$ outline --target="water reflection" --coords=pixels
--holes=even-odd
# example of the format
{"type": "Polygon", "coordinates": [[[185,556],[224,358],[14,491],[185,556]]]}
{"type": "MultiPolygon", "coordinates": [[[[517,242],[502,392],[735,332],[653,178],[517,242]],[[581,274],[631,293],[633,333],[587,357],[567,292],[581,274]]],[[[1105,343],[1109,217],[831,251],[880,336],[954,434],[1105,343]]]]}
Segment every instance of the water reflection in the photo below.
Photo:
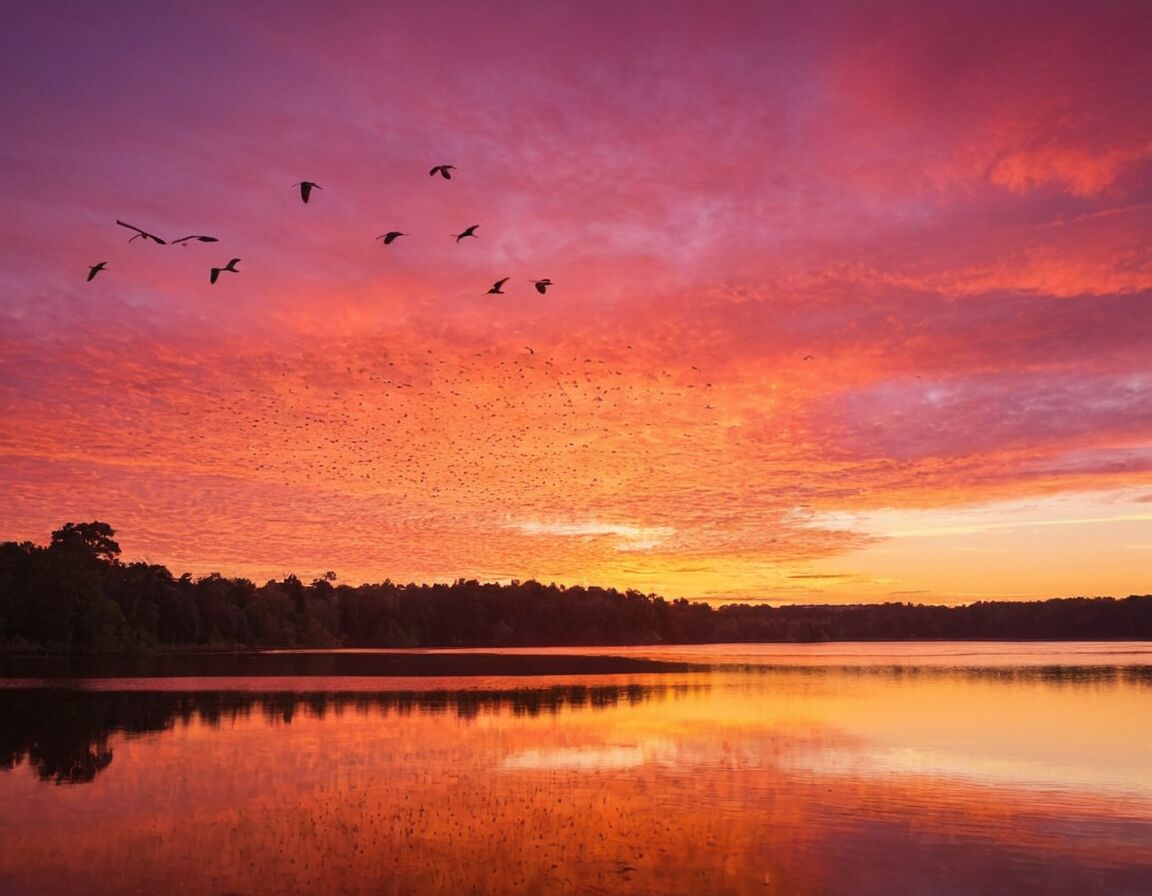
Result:
{"type": "Polygon", "coordinates": [[[682,695],[707,685],[575,685],[495,690],[416,690],[381,692],[307,692],[195,691],[191,692],[74,690],[60,688],[0,689],[0,769],[11,770],[26,760],[41,780],[64,784],[88,783],[111,764],[114,755],[108,741],[113,734],[139,735],[170,730],[178,723],[184,726],[198,724],[210,729],[258,714],[269,723],[291,724],[298,715],[320,720],[351,710],[363,715],[451,714],[462,721],[503,712],[530,717],[567,711],[602,710],[622,703],[631,706],[652,698],[682,695]]]}
{"type": "Polygon", "coordinates": [[[126,892],[407,894],[411,893],[860,894],[1086,894],[1144,896],[1152,891],[1152,739],[1147,671],[1112,663],[1074,670],[1052,659],[1022,668],[914,670],[888,660],[862,668],[713,665],[709,671],[572,678],[277,679],[280,690],[267,690],[272,679],[125,679],[0,690],[0,821],[0,892],[106,896],[126,892]]]}

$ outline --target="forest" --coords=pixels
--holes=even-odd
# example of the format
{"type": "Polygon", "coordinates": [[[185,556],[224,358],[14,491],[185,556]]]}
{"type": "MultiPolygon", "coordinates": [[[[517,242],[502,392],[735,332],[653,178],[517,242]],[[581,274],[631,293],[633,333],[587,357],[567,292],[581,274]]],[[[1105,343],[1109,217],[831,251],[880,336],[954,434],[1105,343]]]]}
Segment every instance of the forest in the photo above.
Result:
{"type": "Polygon", "coordinates": [[[97,521],[67,524],[52,533],[47,547],[27,542],[0,542],[0,651],[7,653],[145,653],[184,648],[223,650],[274,647],[462,647],[595,645],[862,640],[1152,640],[1152,595],[1059,598],[1026,602],[985,601],[962,606],[939,606],[904,603],[825,605],[710,604],[610,588],[545,584],[532,580],[499,584],[461,578],[451,584],[338,584],[332,572],[307,584],[292,575],[258,585],[244,578],[176,576],[161,564],[122,561],[111,525],[97,521]]]}

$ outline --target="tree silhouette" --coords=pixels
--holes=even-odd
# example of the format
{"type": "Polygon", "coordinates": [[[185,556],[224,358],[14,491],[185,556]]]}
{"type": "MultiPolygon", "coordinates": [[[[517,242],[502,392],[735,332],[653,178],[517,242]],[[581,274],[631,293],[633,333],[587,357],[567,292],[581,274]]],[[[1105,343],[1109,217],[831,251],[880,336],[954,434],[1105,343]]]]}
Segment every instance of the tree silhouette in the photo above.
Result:
{"type": "Polygon", "coordinates": [[[174,645],[213,647],[441,647],[603,645],[728,642],[948,639],[1071,640],[1152,638],[1152,596],[1115,598],[1072,598],[1025,602],[985,602],[953,607],[890,603],[878,605],[822,606],[732,604],[716,608],[704,603],[595,586],[566,586],[529,580],[505,585],[462,578],[450,584],[398,584],[389,579],[356,587],[338,584],[332,572],[305,584],[293,574],[260,585],[214,573],[198,579],[187,573],[176,578],[163,566],[140,562],[121,564],[114,529],[104,522],[67,523],[53,533],[48,548],[25,543],[0,543],[0,652],[146,652],[174,645]]]}
{"type": "Polygon", "coordinates": [[[85,549],[95,558],[115,563],[121,551],[119,544],[113,538],[115,532],[109,524],[97,521],[86,523],[67,523],[60,529],[53,531],[51,535],[51,547],[59,549],[85,549]]]}

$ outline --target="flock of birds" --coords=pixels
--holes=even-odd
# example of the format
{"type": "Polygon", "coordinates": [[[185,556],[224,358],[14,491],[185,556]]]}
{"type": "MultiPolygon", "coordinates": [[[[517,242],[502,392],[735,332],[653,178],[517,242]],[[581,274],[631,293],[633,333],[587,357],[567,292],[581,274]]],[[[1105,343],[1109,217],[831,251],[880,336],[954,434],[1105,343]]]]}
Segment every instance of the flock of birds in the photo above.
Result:
{"type": "MultiPolygon", "coordinates": [[[[172,240],[166,240],[148,231],[117,219],[116,224],[135,232],[128,242],[138,239],[149,240],[159,245],[187,245],[193,241],[210,243],[219,241],[217,237],[194,234],[172,240]]],[[[224,265],[210,268],[209,279],[211,284],[215,284],[222,272],[240,273],[236,266],[242,259],[233,257],[224,265]]],[[[299,189],[302,202],[308,203],[314,189],[323,189],[318,183],[306,180],[291,185],[299,189]]],[[[429,176],[439,175],[444,179],[451,180],[451,170],[456,170],[456,165],[442,164],[429,169],[429,176]]],[[[399,238],[411,235],[394,229],[375,238],[389,246],[399,238]]],[[[468,237],[475,237],[479,224],[473,224],[459,233],[450,234],[457,243],[468,237]]],[[[504,294],[503,287],[511,277],[504,277],[494,282],[485,294],[504,294]]],[[[98,273],[107,269],[108,261],[102,261],[90,266],[87,281],[92,281],[98,273]]],[[[533,281],[535,289],[543,295],[553,283],[550,278],[540,278],[533,281]]]]}
{"type": "MultiPolygon", "coordinates": [[[[237,436],[249,448],[242,461],[263,476],[289,483],[341,483],[397,495],[454,496],[466,505],[487,506],[507,500],[530,502],[529,493],[570,476],[573,455],[580,457],[583,488],[608,488],[612,475],[639,479],[657,489],[669,485],[654,475],[662,457],[691,450],[697,466],[708,466],[712,439],[703,439],[696,425],[718,426],[716,420],[693,419],[694,413],[717,410],[709,398],[711,385],[697,369],[648,371],[639,379],[627,374],[630,343],[593,358],[524,346],[520,357],[506,356],[498,349],[442,354],[376,343],[370,354],[347,353],[347,371],[334,380],[320,362],[303,358],[281,368],[280,359],[270,357],[255,379],[224,389],[219,402],[195,403],[202,425],[179,439],[217,457],[229,457],[237,436]],[[653,436],[664,416],[689,424],[690,429],[677,436],[653,436]],[[485,449],[481,456],[474,449],[475,434],[484,433],[485,449]],[[388,450],[394,462],[381,464],[380,449],[388,450]],[[298,377],[300,365],[311,368],[313,376],[298,377]],[[434,416],[422,412],[430,405],[444,410],[434,416]],[[285,446],[269,454],[268,444],[285,446]]],[[[141,241],[163,246],[220,243],[218,237],[201,231],[174,239],[122,219],[115,223],[131,232],[128,242],[141,241]]],[[[162,435],[147,428],[134,445],[137,454],[171,454],[178,446],[163,444],[162,435]]],[[[212,285],[225,273],[240,273],[241,258],[232,258],[208,271],[212,285]]],[[[312,180],[292,184],[305,205],[324,188],[312,180]]],[[[395,246],[412,234],[391,228],[375,238],[385,246],[395,246]]],[[[500,277],[482,295],[505,295],[511,277],[500,277]]],[[[455,165],[436,165],[427,175],[451,181],[455,165]]],[[[457,244],[478,234],[474,224],[450,235],[457,244]]],[[[526,278],[541,295],[554,284],[551,278],[526,278]]],[[[107,267],[104,261],[90,267],[89,281],[107,267]]]]}
{"type": "MultiPolygon", "coordinates": [[[[732,441],[739,414],[727,409],[719,382],[680,355],[652,365],[653,344],[636,346],[612,333],[562,332],[533,348],[431,337],[415,346],[384,333],[362,334],[318,348],[303,347],[289,358],[276,351],[242,357],[203,374],[197,354],[167,358],[148,371],[150,383],[164,384],[162,401],[150,389],[123,389],[109,420],[108,440],[131,457],[165,457],[198,469],[211,457],[213,472],[231,483],[251,481],[265,503],[305,488],[323,507],[360,506],[367,515],[384,514],[392,523],[372,531],[371,556],[405,556],[414,570],[438,568],[445,545],[494,577],[518,563],[560,581],[574,574],[567,546],[542,549],[534,534],[515,520],[579,517],[591,505],[608,517],[629,515],[637,507],[697,506],[705,493],[720,506],[745,506],[748,489],[734,472],[761,455],[732,441]],[[493,536],[477,542],[463,519],[491,520],[493,536]],[[412,540],[413,527],[438,529],[439,539],[412,540]],[[171,413],[196,421],[162,426],[155,417],[171,413]],[[293,492],[265,491],[265,485],[288,486],[293,492]]],[[[175,240],[144,223],[116,220],[132,241],[164,245],[225,244],[209,231],[187,229],[175,240]]],[[[715,530],[706,526],[693,537],[694,550],[729,550],[736,530],[755,540],[763,524],[734,518],[715,530]]],[[[406,247],[413,234],[383,226],[375,240],[383,254],[406,247]]],[[[290,202],[327,198],[318,182],[303,180],[284,190],[290,202]]],[[[626,547],[673,537],[661,530],[610,533],[626,547]]],[[[210,282],[242,271],[240,259],[220,256],[208,272],[210,282]]],[[[523,280],[500,277],[487,288],[487,295],[501,295],[523,280]]],[[[448,234],[457,245],[477,236],[479,224],[448,234]]],[[[427,176],[452,181],[454,165],[436,165],[427,176]]],[[[541,295],[549,291],[552,279],[524,277],[541,295]]],[[[103,261],[90,267],[89,281],[108,267],[103,261]]],[[[78,413],[73,431],[82,431],[85,418],[78,413]]],[[[594,550],[581,540],[579,552],[594,550]]]]}

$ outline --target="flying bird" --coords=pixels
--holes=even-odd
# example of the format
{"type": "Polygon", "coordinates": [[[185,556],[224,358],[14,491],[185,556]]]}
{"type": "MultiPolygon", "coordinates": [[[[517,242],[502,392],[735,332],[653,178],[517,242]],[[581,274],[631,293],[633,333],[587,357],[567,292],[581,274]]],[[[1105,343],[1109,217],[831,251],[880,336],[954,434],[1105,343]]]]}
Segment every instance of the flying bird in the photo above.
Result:
{"type": "Polygon", "coordinates": [[[488,290],[486,294],[504,294],[502,288],[503,285],[510,277],[505,277],[495,282],[492,287],[488,290]]]}
{"type": "Polygon", "coordinates": [[[167,245],[166,241],[154,235],[139,228],[117,219],[116,223],[121,226],[136,231],[136,235],[130,238],[129,242],[142,237],[148,240],[152,240],[160,245],[167,245]]]}
{"type": "Polygon", "coordinates": [[[400,236],[408,235],[407,233],[396,231],[390,231],[385,234],[377,237],[377,239],[383,240],[384,244],[386,245],[390,244],[400,236]]]}
{"type": "Polygon", "coordinates": [[[475,231],[479,225],[471,225],[462,232],[458,234],[452,234],[458,243],[463,237],[476,237],[475,231]]]}
{"type": "Polygon", "coordinates": [[[218,238],[204,235],[191,235],[170,241],[173,244],[187,245],[188,241],[213,242],[219,241],[218,238]]]}
{"type": "Polygon", "coordinates": [[[535,287],[538,292],[545,295],[547,287],[553,285],[550,279],[545,278],[535,281],[535,287]]]}
{"type": "Polygon", "coordinates": [[[238,272],[237,268],[234,266],[242,260],[238,258],[232,258],[227,264],[222,267],[212,267],[210,273],[210,281],[213,285],[217,281],[219,274],[223,271],[238,272]]]}
{"type": "Polygon", "coordinates": [[[107,262],[103,261],[89,267],[91,268],[87,277],[87,281],[91,281],[96,275],[98,273],[106,268],[107,262]]]}
{"type": "Polygon", "coordinates": [[[313,188],[318,189],[324,189],[315,183],[307,181],[303,181],[293,185],[294,187],[299,186],[302,200],[305,204],[309,201],[310,195],[313,188]]]}
{"type": "Polygon", "coordinates": [[[429,176],[433,176],[438,173],[445,179],[451,179],[450,171],[455,169],[456,166],[450,165],[436,165],[429,172],[429,176]]]}

